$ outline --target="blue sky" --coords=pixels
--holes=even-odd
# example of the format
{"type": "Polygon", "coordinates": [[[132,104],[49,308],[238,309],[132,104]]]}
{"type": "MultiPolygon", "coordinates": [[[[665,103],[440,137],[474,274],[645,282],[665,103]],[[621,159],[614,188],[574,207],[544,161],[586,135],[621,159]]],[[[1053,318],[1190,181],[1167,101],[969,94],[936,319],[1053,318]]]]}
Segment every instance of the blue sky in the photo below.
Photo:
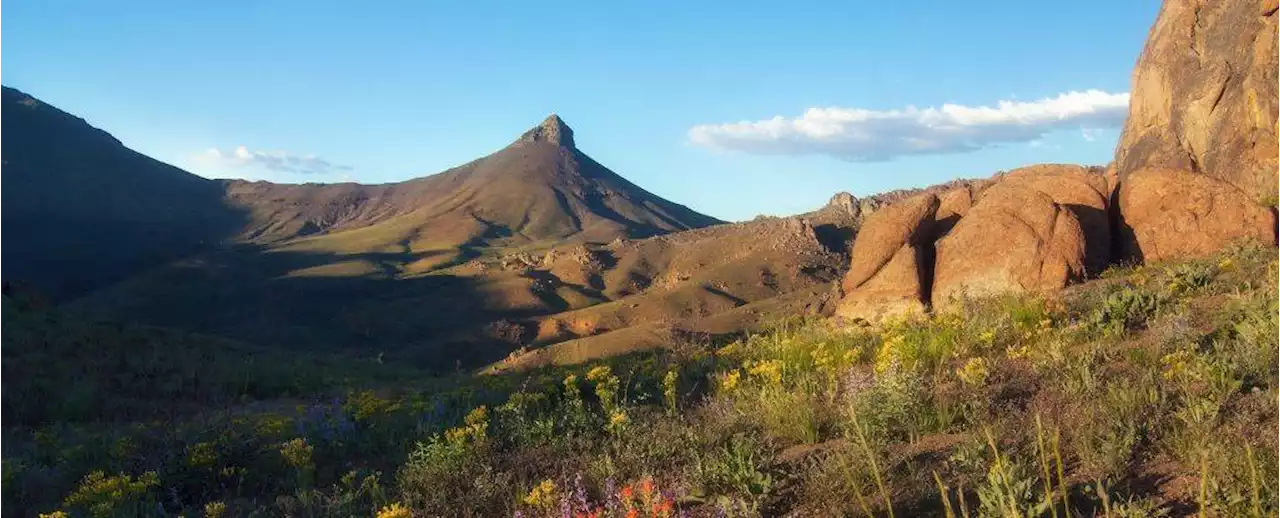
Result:
{"type": "Polygon", "coordinates": [[[87,119],[143,153],[206,176],[259,178],[277,181],[395,181],[430,174],[497,150],[554,111],[572,125],[579,148],[649,191],[726,220],[797,213],[818,207],[838,190],[864,195],[896,188],[920,186],[1041,162],[1106,163],[1112,155],[1133,65],[1159,7],[1159,0],[804,2],[322,2],[116,2],[52,0],[9,0],[0,21],[4,82],[87,119]]]}

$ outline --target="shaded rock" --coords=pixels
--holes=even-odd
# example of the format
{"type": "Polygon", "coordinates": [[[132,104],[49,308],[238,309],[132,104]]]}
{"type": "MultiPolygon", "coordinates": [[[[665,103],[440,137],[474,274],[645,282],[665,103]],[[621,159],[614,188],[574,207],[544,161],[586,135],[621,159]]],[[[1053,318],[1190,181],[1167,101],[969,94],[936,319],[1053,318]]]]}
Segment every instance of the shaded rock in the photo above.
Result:
{"type": "Polygon", "coordinates": [[[1211,254],[1238,240],[1251,239],[1270,245],[1276,245],[1276,219],[1273,211],[1254,202],[1250,196],[1223,181],[1185,171],[1154,169],[1144,169],[1127,176],[1121,184],[1118,196],[1120,244],[1124,259],[1147,261],[1201,256],[1211,254]]]}
{"type": "Polygon", "coordinates": [[[1222,180],[1242,190],[1253,200],[1275,200],[1277,189],[1277,18],[1275,9],[1255,0],[1166,0],[1162,8],[1135,69],[1129,115],[1117,149],[1116,166],[1121,178],[1144,168],[1192,171],[1222,180]]]}
{"type": "Polygon", "coordinates": [[[1070,210],[1079,222],[1085,234],[1086,248],[1086,274],[1097,275],[1110,264],[1112,242],[1111,219],[1108,213],[1109,193],[1108,182],[1101,169],[1069,164],[1040,164],[1017,169],[1007,172],[990,188],[989,192],[1012,188],[1033,190],[1049,196],[1054,202],[1070,210]]]}
{"type": "Polygon", "coordinates": [[[1085,233],[1075,215],[1050,197],[1026,186],[1007,185],[999,189],[992,187],[947,236],[937,242],[932,297],[933,304],[946,304],[965,297],[979,297],[1010,292],[1053,291],[1083,277],[1085,268],[1085,233]]]}
{"type": "Polygon", "coordinates": [[[939,198],[931,193],[914,197],[883,207],[867,218],[853,245],[850,269],[842,280],[841,287],[844,295],[836,310],[837,316],[875,320],[891,314],[924,310],[927,300],[930,273],[928,266],[931,260],[931,224],[939,205],[939,198]]]}

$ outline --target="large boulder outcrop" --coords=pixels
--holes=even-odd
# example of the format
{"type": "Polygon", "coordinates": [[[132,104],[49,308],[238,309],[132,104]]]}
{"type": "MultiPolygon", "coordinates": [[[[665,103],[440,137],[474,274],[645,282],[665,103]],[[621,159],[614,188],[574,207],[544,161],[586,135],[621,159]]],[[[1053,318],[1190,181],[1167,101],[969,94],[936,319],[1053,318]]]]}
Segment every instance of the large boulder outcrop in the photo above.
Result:
{"type": "Polygon", "coordinates": [[[1121,179],[1141,169],[1188,170],[1219,179],[1239,188],[1253,201],[1276,199],[1278,155],[1277,136],[1277,24],[1276,3],[1253,0],[1165,0],[1134,73],[1129,115],[1117,149],[1116,166],[1121,179]]]}
{"type": "Polygon", "coordinates": [[[936,257],[931,298],[934,305],[946,305],[964,298],[989,296],[1012,292],[1051,292],[1085,276],[1086,236],[1081,224],[1071,210],[1053,201],[1051,197],[1027,186],[1005,185],[1000,188],[993,187],[984,192],[982,198],[956,225],[947,236],[936,243],[936,257]]]}
{"type": "Polygon", "coordinates": [[[836,310],[836,316],[874,321],[890,316],[921,312],[926,309],[932,256],[932,235],[931,225],[939,205],[939,197],[930,193],[916,196],[883,207],[867,218],[853,244],[850,269],[841,282],[843,296],[836,310]]]}
{"type": "Polygon", "coordinates": [[[1145,169],[1129,174],[1121,184],[1118,199],[1120,217],[1118,230],[1123,254],[1129,260],[1151,261],[1209,255],[1236,241],[1248,239],[1267,244],[1276,245],[1276,220],[1274,211],[1253,202],[1248,194],[1222,181],[1187,171],[1156,169],[1145,169]]]}
{"type": "Polygon", "coordinates": [[[1112,258],[1112,223],[1108,212],[1110,193],[1107,180],[1101,169],[1069,164],[1040,164],[1017,169],[1007,172],[991,187],[992,192],[1011,188],[1028,189],[1047,195],[1056,203],[1071,211],[1079,222],[1085,235],[1086,257],[1085,261],[1086,275],[1098,275],[1108,266],[1112,258]]]}

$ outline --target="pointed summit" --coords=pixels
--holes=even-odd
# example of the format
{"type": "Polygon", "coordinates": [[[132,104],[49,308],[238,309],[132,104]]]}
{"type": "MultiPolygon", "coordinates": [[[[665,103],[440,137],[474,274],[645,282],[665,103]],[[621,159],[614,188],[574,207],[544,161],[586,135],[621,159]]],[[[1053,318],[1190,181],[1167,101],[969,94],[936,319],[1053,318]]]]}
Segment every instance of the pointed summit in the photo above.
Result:
{"type": "Polygon", "coordinates": [[[557,115],[553,113],[549,116],[539,125],[527,131],[520,137],[519,142],[536,142],[543,141],[571,149],[575,147],[572,129],[557,115]]]}

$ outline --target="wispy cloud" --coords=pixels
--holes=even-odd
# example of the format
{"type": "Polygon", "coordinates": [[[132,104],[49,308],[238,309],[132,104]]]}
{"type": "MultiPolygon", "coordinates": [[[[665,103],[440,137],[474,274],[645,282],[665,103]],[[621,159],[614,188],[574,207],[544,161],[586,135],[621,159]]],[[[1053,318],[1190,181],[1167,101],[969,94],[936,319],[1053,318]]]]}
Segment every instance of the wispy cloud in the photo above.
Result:
{"type": "Polygon", "coordinates": [[[231,150],[209,149],[198,156],[199,161],[216,168],[225,169],[264,169],[273,172],[312,176],[335,175],[345,175],[353,171],[351,166],[335,164],[312,154],[302,155],[280,150],[263,151],[250,149],[245,146],[239,146],[231,150]]]}
{"type": "Polygon", "coordinates": [[[1002,144],[1035,142],[1050,132],[1075,129],[1111,128],[1121,125],[1127,113],[1129,94],[1088,90],[1081,92],[1074,91],[1035,101],[1000,101],[994,107],[947,104],[923,109],[911,106],[898,110],[883,111],[841,107],[811,108],[799,117],[787,118],[780,116],[765,120],[695,126],[688,131],[689,141],[698,146],[757,154],[826,155],[846,160],[866,162],[890,160],[901,156],[969,152],[1002,144]]]}

